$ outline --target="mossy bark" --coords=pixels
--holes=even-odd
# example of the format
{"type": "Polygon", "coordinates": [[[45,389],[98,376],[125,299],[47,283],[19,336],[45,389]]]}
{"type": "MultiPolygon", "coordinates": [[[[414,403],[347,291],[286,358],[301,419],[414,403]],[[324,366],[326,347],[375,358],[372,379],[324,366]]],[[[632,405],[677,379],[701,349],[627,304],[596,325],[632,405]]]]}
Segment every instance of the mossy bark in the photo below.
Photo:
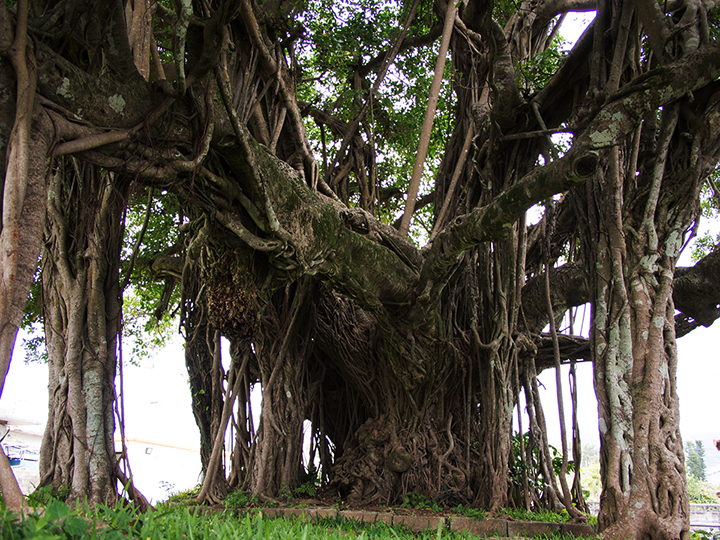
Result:
{"type": "Polygon", "coordinates": [[[80,502],[86,497],[90,504],[113,504],[118,494],[118,471],[114,447],[116,350],[121,321],[121,303],[118,262],[122,236],[122,219],[128,184],[111,173],[100,174],[92,165],[76,170],[69,161],[53,175],[46,233],[46,243],[42,258],[42,281],[45,304],[44,317],[50,376],[49,385],[49,417],[40,452],[41,486],[51,486],[56,493],[80,502]]]}

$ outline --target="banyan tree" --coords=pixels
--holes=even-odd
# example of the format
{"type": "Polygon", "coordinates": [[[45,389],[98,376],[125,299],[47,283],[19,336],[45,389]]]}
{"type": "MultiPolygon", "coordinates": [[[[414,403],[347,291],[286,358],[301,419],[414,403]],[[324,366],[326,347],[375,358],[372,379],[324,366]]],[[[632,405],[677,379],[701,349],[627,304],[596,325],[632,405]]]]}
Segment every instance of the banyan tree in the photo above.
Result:
{"type": "MultiPolygon", "coordinates": [[[[352,503],[393,503],[412,491],[448,504],[472,504],[493,512],[507,506],[565,508],[580,520],[584,506],[579,483],[565,480],[574,440],[563,439],[561,474],[554,473],[539,396],[537,373],[577,359],[592,361],[600,427],[602,492],[599,525],[606,538],[687,538],[689,513],[676,387],[677,337],[718,318],[718,253],[710,253],[693,268],[675,267],[699,217],[703,197],[712,203],[720,149],[720,53],[717,9],[712,1],[626,2],[569,0],[352,2],[260,0],[21,0],[0,6],[0,151],[5,156],[0,291],[0,364],[4,378],[32,283],[41,309],[50,369],[50,414],[41,455],[41,483],[95,503],[117,499],[120,488],[142,501],[113,445],[117,405],[115,385],[125,295],[157,290],[157,313],[179,313],[205,475],[199,499],[214,502],[239,489],[270,499],[306,481],[302,426],[311,425],[311,458],[324,484],[352,503]],[[569,13],[595,11],[594,19],[571,49],[562,48],[563,23],[569,13]],[[562,317],[588,302],[592,309],[590,335],[571,336],[562,317]],[[520,408],[529,422],[513,437],[513,412],[520,408]],[[252,388],[262,391],[258,423],[253,419],[252,388]],[[223,369],[221,339],[230,341],[229,370],[223,369]]],[[[571,403],[562,422],[572,428],[571,403]]]]}

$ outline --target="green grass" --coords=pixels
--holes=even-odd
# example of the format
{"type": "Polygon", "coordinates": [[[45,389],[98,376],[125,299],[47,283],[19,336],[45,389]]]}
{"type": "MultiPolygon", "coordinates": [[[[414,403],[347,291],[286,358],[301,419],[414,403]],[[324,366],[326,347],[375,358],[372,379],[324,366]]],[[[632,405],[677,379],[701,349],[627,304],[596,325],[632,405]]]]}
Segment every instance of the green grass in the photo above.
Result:
{"type": "Polygon", "coordinates": [[[32,514],[21,517],[11,513],[4,508],[0,509],[0,528],[2,540],[83,540],[88,539],[118,540],[132,538],[155,540],[176,539],[200,540],[207,539],[241,540],[250,539],[296,540],[340,538],[341,535],[326,529],[318,529],[308,524],[297,521],[286,521],[282,519],[264,519],[260,513],[237,518],[230,512],[202,515],[192,511],[186,505],[138,514],[132,507],[120,505],[113,507],[99,507],[93,510],[86,508],[73,510],[60,501],[50,501],[42,516],[32,514]]]}
{"type": "MultiPolygon", "coordinates": [[[[501,513],[509,516],[516,520],[523,521],[530,521],[552,523],[565,523],[571,520],[567,511],[563,509],[561,512],[554,512],[549,510],[533,511],[529,511],[524,509],[514,508],[503,508],[501,513]]],[[[588,515],[588,522],[592,527],[597,527],[597,517],[593,515],[588,515]]]]}
{"type": "MultiPolygon", "coordinates": [[[[367,540],[467,540],[475,537],[466,533],[458,533],[441,528],[415,533],[403,527],[389,526],[383,523],[368,525],[340,518],[324,519],[309,523],[298,520],[268,519],[257,513],[237,517],[232,509],[214,513],[199,513],[182,504],[160,506],[157,510],[139,514],[131,505],[122,504],[112,507],[99,506],[93,509],[86,506],[73,509],[58,500],[49,500],[42,515],[32,514],[19,516],[5,509],[0,498],[0,540],[88,540],[92,539],[111,540],[125,540],[129,538],[144,540],[199,540],[220,538],[230,540],[346,540],[351,537],[367,540]]],[[[571,537],[555,535],[544,538],[550,540],[564,540],[571,537]]]]}
{"type": "Polygon", "coordinates": [[[528,521],[552,523],[564,523],[570,521],[570,517],[567,511],[563,509],[561,512],[555,512],[547,510],[535,511],[530,511],[519,508],[503,508],[500,513],[502,515],[507,515],[518,521],[528,521]]]}
{"type": "Polygon", "coordinates": [[[455,514],[480,520],[483,520],[487,519],[487,515],[485,511],[480,509],[468,506],[464,506],[461,504],[453,508],[452,509],[455,514]]]}

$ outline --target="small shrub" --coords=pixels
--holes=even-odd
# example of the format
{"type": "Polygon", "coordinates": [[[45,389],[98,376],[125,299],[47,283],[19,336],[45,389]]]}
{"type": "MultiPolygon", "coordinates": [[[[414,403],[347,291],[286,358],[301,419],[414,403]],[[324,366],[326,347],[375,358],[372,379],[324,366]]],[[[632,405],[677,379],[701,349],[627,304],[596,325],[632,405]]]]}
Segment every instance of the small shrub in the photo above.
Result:
{"type": "Polygon", "coordinates": [[[717,504],[718,500],[715,489],[707,482],[701,480],[693,475],[689,474],[687,476],[687,486],[689,498],[691,503],[700,504],[717,504]]]}
{"type": "Polygon", "coordinates": [[[226,508],[241,508],[246,507],[251,505],[253,501],[244,491],[238,489],[238,490],[231,492],[227,497],[224,502],[226,508]]]}
{"type": "Polygon", "coordinates": [[[508,515],[514,519],[524,521],[531,521],[553,523],[562,523],[567,522],[571,519],[568,513],[564,508],[560,513],[547,510],[535,511],[530,511],[520,508],[503,508],[501,513],[508,515]]]}
{"type": "Polygon", "coordinates": [[[480,509],[472,507],[465,507],[461,504],[452,509],[453,511],[459,515],[469,517],[480,520],[483,520],[487,518],[486,512],[480,509]]]}
{"type": "Polygon", "coordinates": [[[400,506],[404,508],[424,509],[428,509],[439,513],[442,509],[436,502],[417,492],[409,492],[405,495],[403,495],[403,502],[400,506]]]}
{"type": "Polygon", "coordinates": [[[709,531],[701,530],[691,531],[691,540],[720,540],[720,532],[713,533],[709,531]]]}

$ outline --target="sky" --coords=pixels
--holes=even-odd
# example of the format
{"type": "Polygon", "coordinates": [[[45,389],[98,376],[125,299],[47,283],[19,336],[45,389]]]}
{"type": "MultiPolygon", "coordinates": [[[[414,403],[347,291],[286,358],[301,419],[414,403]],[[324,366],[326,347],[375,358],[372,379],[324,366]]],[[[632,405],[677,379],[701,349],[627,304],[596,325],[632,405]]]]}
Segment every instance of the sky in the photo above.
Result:
{"type": "MultiPolygon", "coordinates": [[[[191,410],[190,394],[181,338],[177,337],[165,348],[139,366],[125,365],[124,370],[126,436],[138,440],[160,442],[196,451],[199,446],[199,436],[191,410]]],[[[684,441],[702,440],[706,450],[705,458],[708,472],[719,471],[716,482],[720,485],[720,454],[712,445],[713,439],[720,438],[720,418],[718,401],[720,378],[720,323],[712,327],[698,329],[678,340],[679,364],[677,374],[681,431],[684,441]]],[[[18,344],[0,404],[0,409],[42,424],[47,417],[47,365],[25,364],[23,350],[18,344]]],[[[138,486],[146,495],[156,501],[166,497],[168,483],[173,486],[173,491],[191,487],[199,480],[199,454],[187,452],[181,466],[165,469],[155,457],[151,467],[135,467],[136,476],[142,470],[146,478],[138,481],[138,486]]],[[[579,399],[579,417],[583,442],[598,447],[597,407],[592,380],[592,364],[580,363],[577,367],[579,399]]],[[[555,377],[553,370],[548,370],[539,377],[544,388],[542,395],[551,443],[560,448],[557,420],[555,377]]],[[[562,32],[573,43],[594,14],[581,14],[562,32]]],[[[568,369],[564,366],[562,379],[565,392],[568,392],[568,369]]],[[[569,398],[566,394],[566,425],[570,425],[569,398]]],[[[691,265],[687,251],[681,259],[680,265],[691,265]]],[[[139,454],[134,460],[140,462],[151,459],[139,454]]],[[[39,426],[24,428],[41,433],[43,427],[39,426]]]]}

